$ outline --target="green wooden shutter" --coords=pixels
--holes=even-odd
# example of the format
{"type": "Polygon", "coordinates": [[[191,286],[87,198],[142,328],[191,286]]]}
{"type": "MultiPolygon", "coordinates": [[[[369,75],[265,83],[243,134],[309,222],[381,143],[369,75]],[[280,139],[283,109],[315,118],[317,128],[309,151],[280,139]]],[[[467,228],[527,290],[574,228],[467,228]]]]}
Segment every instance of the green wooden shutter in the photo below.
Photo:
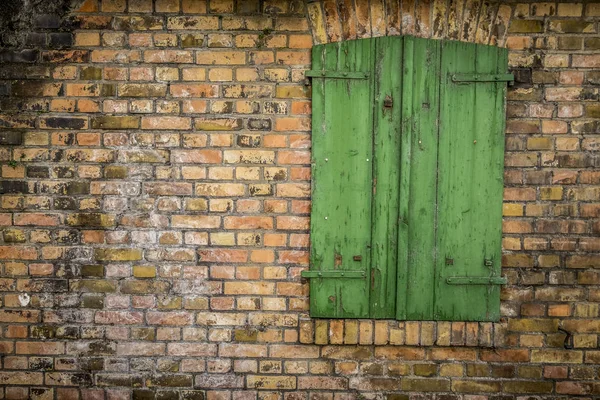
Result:
{"type": "Polygon", "coordinates": [[[504,140],[504,117],[506,79],[507,49],[458,42],[442,42],[439,145],[438,153],[437,214],[437,275],[434,318],[438,320],[462,320],[485,321],[498,319],[500,304],[501,240],[504,140]]]}
{"type": "Polygon", "coordinates": [[[503,156],[504,108],[507,50],[480,45],[405,37],[387,37],[321,45],[313,47],[313,69],[306,74],[313,77],[313,97],[311,253],[311,269],[301,274],[310,280],[310,312],[313,317],[346,318],[392,318],[414,320],[495,320],[499,318],[499,301],[503,156]]]}
{"type": "Polygon", "coordinates": [[[311,269],[302,276],[310,278],[310,312],[312,317],[361,318],[369,317],[369,282],[370,270],[373,142],[372,93],[372,66],[374,49],[370,40],[361,40],[313,46],[313,99],[312,166],[311,269]]]}

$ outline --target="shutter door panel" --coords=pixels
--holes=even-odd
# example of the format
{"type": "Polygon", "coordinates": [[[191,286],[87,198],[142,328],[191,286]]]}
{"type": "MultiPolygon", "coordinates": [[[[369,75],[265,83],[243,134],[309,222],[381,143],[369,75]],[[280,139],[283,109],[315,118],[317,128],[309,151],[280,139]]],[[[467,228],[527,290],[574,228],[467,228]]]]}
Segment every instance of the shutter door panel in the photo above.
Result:
{"type": "MultiPolygon", "coordinates": [[[[372,102],[371,79],[343,79],[326,77],[313,79],[313,96],[312,171],[313,177],[311,227],[311,274],[322,273],[321,277],[311,277],[310,285],[311,317],[369,317],[369,278],[371,232],[372,158],[372,102]]],[[[370,39],[317,46],[313,48],[313,71],[362,72],[370,73],[373,54],[370,39]]]]}
{"type": "Polygon", "coordinates": [[[373,280],[371,288],[371,318],[395,318],[397,247],[399,175],[400,163],[402,63],[402,38],[394,37],[384,37],[376,39],[375,46],[376,50],[374,72],[375,97],[374,112],[374,162],[372,252],[372,268],[373,280]]]}
{"type": "Polygon", "coordinates": [[[403,119],[400,203],[397,318],[411,320],[433,320],[435,275],[435,225],[436,179],[438,136],[437,122],[439,109],[439,93],[440,41],[409,37],[405,37],[404,66],[404,80],[402,102],[403,119]]]}
{"type": "Polygon", "coordinates": [[[499,301],[500,285],[489,283],[489,277],[500,277],[504,139],[504,114],[505,82],[452,82],[451,75],[456,74],[490,74],[505,73],[508,52],[504,49],[458,42],[443,42],[441,102],[438,167],[438,215],[437,284],[435,296],[435,318],[439,320],[497,320],[499,316],[499,301]]]}

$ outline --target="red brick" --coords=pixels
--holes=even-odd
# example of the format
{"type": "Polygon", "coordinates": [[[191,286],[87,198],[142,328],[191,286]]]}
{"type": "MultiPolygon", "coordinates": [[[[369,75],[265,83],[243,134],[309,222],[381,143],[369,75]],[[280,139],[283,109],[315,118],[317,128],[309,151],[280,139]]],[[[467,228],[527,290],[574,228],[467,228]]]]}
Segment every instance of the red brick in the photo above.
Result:
{"type": "Polygon", "coordinates": [[[58,342],[16,342],[16,353],[19,354],[44,355],[56,355],[65,353],[65,344],[58,342]]]}

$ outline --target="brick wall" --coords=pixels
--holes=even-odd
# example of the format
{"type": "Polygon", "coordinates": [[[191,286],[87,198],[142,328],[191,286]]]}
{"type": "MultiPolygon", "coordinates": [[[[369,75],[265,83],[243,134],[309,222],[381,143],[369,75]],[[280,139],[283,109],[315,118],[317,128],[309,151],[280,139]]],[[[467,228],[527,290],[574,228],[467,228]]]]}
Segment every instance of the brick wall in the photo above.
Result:
{"type": "Polygon", "coordinates": [[[595,398],[600,395],[599,307],[600,293],[600,102],[600,2],[584,2],[384,1],[184,0],[86,0],[63,18],[36,14],[25,45],[0,50],[1,237],[0,252],[0,398],[13,399],[324,399],[442,399],[446,400],[595,398]],[[303,81],[313,43],[387,35],[410,34],[508,46],[517,82],[508,92],[503,274],[510,280],[502,295],[502,320],[498,323],[450,323],[355,320],[312,320],[308,317],[307,284],[299,276],[308,266],[308,230],[310,207],[310,87],[303,81]],[[571,338],[573,349],[565,349],[565,339],[571,338]]]}

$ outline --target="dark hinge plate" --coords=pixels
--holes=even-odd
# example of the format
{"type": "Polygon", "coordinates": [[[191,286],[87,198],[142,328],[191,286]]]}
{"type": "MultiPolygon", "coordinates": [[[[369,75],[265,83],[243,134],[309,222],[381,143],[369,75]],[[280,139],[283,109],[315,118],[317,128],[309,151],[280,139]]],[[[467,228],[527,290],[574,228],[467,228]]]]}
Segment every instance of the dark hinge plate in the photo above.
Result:
{"type": "Polygon", "coordinates": [[[366,79],[369,77],[369,73],[365,72],[336,71],[322,71],[310,70],[305,72],[305,77],[318,78],[322,78],[345,79],[366,79]]]}
{"type": "Polygon", "coordinates": [[[514,82],[514,74],[454,74],[451,76],[451,80],[456,83],[484,82],[514,82]]]}
{"type": "Polygon", "coordinates": [[[334,271],[314,271],[310,270],[308,271],[302,271],[301,276],[304,278],[365,278],[366,274],[365,271],[355,271],[351,270],[341,271],[340,270],[334,271]]]}
{"type": "Polygon", "coordinates": [[[449,277],[446,279],[446,283],[452,285],[503,285],[507,284],[507,279],[504,277],[449,277]]]}

